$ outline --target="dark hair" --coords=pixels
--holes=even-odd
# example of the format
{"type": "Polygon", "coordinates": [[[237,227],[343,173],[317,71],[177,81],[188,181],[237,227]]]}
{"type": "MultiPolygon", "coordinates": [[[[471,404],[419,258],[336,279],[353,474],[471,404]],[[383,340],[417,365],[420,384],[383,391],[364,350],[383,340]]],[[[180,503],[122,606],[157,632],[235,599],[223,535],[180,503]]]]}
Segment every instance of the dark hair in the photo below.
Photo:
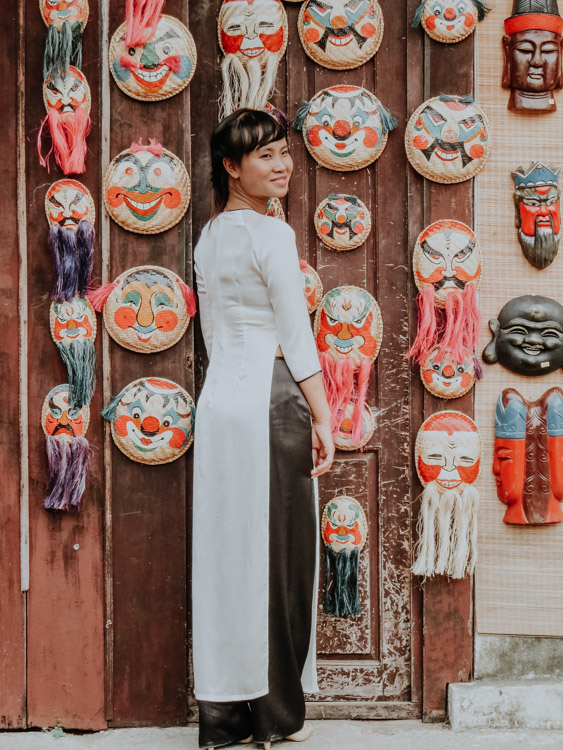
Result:
{"type": "Polygon", "coordinates": [[[256,149],[286,137],[287,133],[283,124],[269,114],[261,110],[245,109],[240,109],[225,118],[218,124],[211,137],[210,145],[211,149],[211,179],[213,190],[213,217],[217,216],[226,206],[229,196],[229,188],[228,175],[223,163],[225,157],[240,165],[242,157],[256,149]]]}

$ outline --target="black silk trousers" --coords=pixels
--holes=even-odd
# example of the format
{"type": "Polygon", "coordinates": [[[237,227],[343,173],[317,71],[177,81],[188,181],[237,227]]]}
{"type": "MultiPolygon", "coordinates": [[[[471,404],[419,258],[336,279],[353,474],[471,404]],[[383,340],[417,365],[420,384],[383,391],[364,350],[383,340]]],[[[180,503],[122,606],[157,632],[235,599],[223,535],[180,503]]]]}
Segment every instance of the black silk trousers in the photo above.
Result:
{"type": "Polygon", "coordinates": [[[309,407],[301,390],[293,378],[284,359],[275,358],[270,403],[270,462],[268,652],[269,693],[249,702],[219,702],[199,701],[199,747],[218,747],[236,742],[252,734],[256,742],[271,741],[282,738],[301,729],[305,719],[305,703],[301,683],[301,674],[308,654],[311,632],[317,529],[313,483],[310,476],[312,465],[311,421],[309,407]]]}

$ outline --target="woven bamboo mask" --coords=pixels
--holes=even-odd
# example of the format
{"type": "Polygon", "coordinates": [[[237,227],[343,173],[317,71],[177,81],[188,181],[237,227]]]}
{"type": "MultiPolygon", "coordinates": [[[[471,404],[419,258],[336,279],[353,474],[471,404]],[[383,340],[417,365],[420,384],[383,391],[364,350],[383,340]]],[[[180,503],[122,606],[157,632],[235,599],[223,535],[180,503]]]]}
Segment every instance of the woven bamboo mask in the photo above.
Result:
{"type": "Polygon", "coordinates": [[[102,413],[103,418],[110,420],[113,440],[119,449],[132,460],[140,463],[154,465],[172,462],[182,456],[189,448],[193,440],[193,431],[195,415],[195,405],[189,394],[177,384],[167,379],[150,377],[135,380],[123,389],[119,395],[114,398],[102,413]]]}
{"type": "Polygon", "coordinates": [[[335,445],[338,450],[345,451],[357,451],[362,449],[370,440],[375,430],[375,421],[373,415],[369,406],[365,405],[362,416],[363,428],[363,435],[360,441],[355,441],[353,437],[353,424],[352,420],[354,407],[354,403],[350,402],[344,409],[344,417],[340,425],[338,432],[333,436],[335,445]]]}
{"type": "Polygon", "coordinates": [[[316,311],[323,297],[323,289],[321,280],[318,274],[314,268],[303,259],[300,264],[303,275],[304,285],[304,292],[309,315],[316,311]]]}
{"type": "Polygon", "coordinates": [[[71,301],[52,302],[50,309],[50,329],[54,341],[68,346],[73,342],[88,340],[94,341],[96,337],[96,318],[94,308],[87,298],[76,297],[71,301]]]}
{"type": "Polygon", "coordinates": [[[479,289],[482,270],[482,259],[481,248],[473,231],[466,225],[461,222],[450,220],[442,220],[429,225],[417,238],[413,256],[413,267],[415,282],[420,292],[430,285],[434,288],[434,304],[439,307],[444,307],[448,294],[456,290],[463,292],[469,284],[479,289]]]}
{"type": "Polygon", "coordinates": [[[448,96],[443,95],[426,101],[414,113],[410,119],[405,132],[405,143],[407,156],[414,169],[429,180],[441,183],[455,183],[462,182],[473,177],[483,169],[490,152],[490,126],[485,114],[473,101],[472,97],[448,96]]]}
{"type": "Polygon", "coordinates": [[[302,4],[298,21],[298,31],[304,50],[310,58],[324,67],[332,69],[351,69],[359,67],[370,59],[378,50],[382,39],[384,27],[382,11],[377,0],[356,0],[350,3],[343,0],[308,0],[302,4]]]}
{"type": "Polygon", "coordinates": [[[429,37],[436,41],[444,43],[454,43],[463,40],[475,30],[477,22],[483,20],[489,9],[482,0],[422,0],[413,18],[412,26],[417,28],[420,24],[429,37]]]}
{"type": "Polygon", "coordinates": [[[68,384],[55,386],[47,395],[42,406],[41,423],[45,435],[68,443],[72,442],[75,438],[84,436],[88,428],[90,417],[90,410],[88,404],[78,408],[70,407],[70,396],[68,384]]]}
{"type": "Polygon", "coordinates": [[[109,57],[110,70],[119,88],[126,94],[135,99],[146,101],[159,101],[173,96],[183,90],[190,82],[195,71],[197,59],[196,47],[191,32],[177,19],[168,15],[161,15],[156,28],[148,41],[140,45],[131,47],[126,44],[126,32],[127,24],[123,23],[115,32],[110,42],[109,57]]]}
{"type": "Polygon", "coordinates": [[[275,86],[278,64],[286,50],[288,35],[287,15],[280,0],[224,0],[219,13],[218,22],[219,43],[224,56],[222,63],[223,89],[220,101],[220,119],[238,109],[245,107],[263,110],[275,86]]]}
{"type": "Polygon", "coordinates": [[[315,212],[315,228],[319,237],[324,244],[333,249],[340,251],[345,251],[353,249],[364,243],[371,230],[371,219],[369,211],[362,201],[354,195],[344,194],[331,194],[320,203],[315,212]]]}
{"type": "Polygon", "coordinates": [[[425,388],[436,397],[450,399],[457,398],[470,391],[476,381],[476,375],[474,359],[470,356],[460,362],[456,362],[447,352],[440,358],[438,354],[438,347],[435,347],[422,362],[420,366],[420,375],[425,388]]]}
{"type": "Polygon", "coordinates": [[[191,318],[195,313],[195,298],[191,289],[173,272],[157,266],[142,266],[129,269],[116,278],[113,283],[92,292],[91,297],[97,310],[103,310],[104,322],[110,336],[120,345],[129,350],[148,354],[165,350],[177,343],[184,334],[191,318]]]}
{"type": "Polygon", "coordinates": [[[45,209],[49,226],[57,225],[64,229],[71,229],[76,231],[81,221],[86,221],[93,226],[95,222],[95,204],[89,191],[80,181],[69,179],[63,179],[54,183],[49,187],[45,199],[45,209]]]}
{"type": "Polygon", "coordinates": [[[43,99],[47,113],[52,110],[58,113],[63,118],[75,115],[78,108],[89,114],[91,107],[91,94],[89,85],[83,73],[74,66],[70,66],[65,77],[54,77],[50,76],[43,82],[43,99]]]}
{"type": "Polygon", "coordinates": [[[78,22],[84,27],[87,22],[89,14],[89,7],[88,0],[68,0],[65,2],[62,0],[39,0],[39,5],[42,17],[47,26],[53,25],[59,30],[65,21],[70,23],[71,26],[78,22]]]}
{"type": "Polygon", "coordinates": [[[346,85],[339,85],[322,90],[300,108],[295,120],[295,127],[302,131],[307,149],[319,164],[335,171],[351,171],[363,168],[374,162],[382,153],[386,145],[388,132],[396,126],[396,122],[374,94],[361,87],[346,85]]]}
{"type": "Polygon", "coordinates": [[[277,218],[283,221],[286,221],[285,215],[281,201],[277,198],[270,198],[268,203],[267,214],[265,215],[277,218]]]}
{"type": "Polygon", "coordinates": [[[179,222],[187,210],[191,195],[190,180],[185,166],[178,157],[152,139],[147,147],[140,142],[132,144],[130,148],[117,155],[108,167],[105,176],[103,191],[106,208],[111,217],[121,226],[130,231],[143,234],[153,234],[167,230],[179,222]]]}
{"type": "Polygon", "coordinates": [[[383,325],[380,310],[376,301],[366,290],[353,286],[342,286],[330,290],[325,296],[316,314],[314,327],[318,351],[329,354],[333,360],[351,359],[357,367],[365,360],[374,361],[378,355],[383,333],[383,325]]]}

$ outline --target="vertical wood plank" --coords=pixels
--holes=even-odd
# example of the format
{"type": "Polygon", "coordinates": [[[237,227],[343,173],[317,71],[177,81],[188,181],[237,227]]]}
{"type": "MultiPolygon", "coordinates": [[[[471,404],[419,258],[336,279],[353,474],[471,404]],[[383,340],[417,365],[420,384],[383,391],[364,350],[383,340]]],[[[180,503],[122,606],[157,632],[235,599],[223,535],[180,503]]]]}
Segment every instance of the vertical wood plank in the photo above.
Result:
{"type": "Polygon", "coordinates": [[[21,436],[18,429],[21,389],[18,377],[20,363],[19,348],[20,319],[19,306],[19,258],[16,249],[20,245],[18,232],[21,227],[21,201],[18,195],[18,128],[21,122],[18,107],[19,78],[22,71],[24,50],[23,39],[20,33],[22,11],[13,2],[0,29],[0,45],[11,64],[6,66],[2,98],[4,133],[0,143],[0,178],[7,207],[2,221],[3,241],[0,245],[0,287],[3,301],[0,318],[2,329],[6,335],[0,336],[0,377],[2,382],[8,385],[8,395],[0,416],[0,428],[4,437],[0,454],[0,474],[3,478],[2,519],[0,526],[0,568],[3,580],[0,589],[0,729],[24,728],[26,721],[25,663],[25,595],[21,591],[20,562],[20,464],[21,436]]]}
{"type": "MultiPolygon", "coordinates": [[[[28,604],[28,705],[30,726],[54,726],[59,719],[64,727],[82,729],[105,729],[104,700],[102,534],[103,485],[102,478],[101,400],[99,386],[91,405],[91,422],[87,435],[92,453],[86,488],[79,513],[48,512],[42,508],[48,481],[45,439],[39,422],[44,397],[53,386],[67,381],[66,371],[49,331],[49,310],[53,276],[52,260],[47,242],[48,228],[44,208],[44,196],[49,184],[63,176],[56,167],[49,174],[39,165],[35,145],[39,125],[45,113],[42,98],[42,60],[46,30],[37,6],[28,5],[25,28],[26,38],[26,90],[29,337],[29,409],[30,537],[31,553],[28,604]]],[[[98,159],[99,155],[99,65],[98,2],[90,0],[90,21],[85,29],[83,70],[92,91],[92,131],[88,138],[87,172],[79,178],[89,187],[99,209],[98,159]]],[[[99,269],[99,250],[95,250],[95,270],[99,269]]],[[[98,340],[98,383],[101,375],[98,340]]]]}
{"type": "MultiPolygon", "coordinates": [[[[423,718],[427,721],[443,721],[446,714],[446,689],[448,683],[471,679],[473,656],[473,632],[472,579],[449,580],[444,576],[437,576],[424,584],[423,643],[423,718]]],[[[458,44],[445,45],[425,37],[425,98],[446,94],[468,94],[474,91],[473,61],[475,56],[473,35],[458,44]]],[[[473,180],[453,185],[445,185],[429,182],[425,183],[425,201],[424,222],[418,231],[438,219],[452,218],[473,226],[473,180]]],[[[425,391],[424,396],[424,419],[437,411],[455,409],[473,416],[473,396],[471,392],[463,397],[447,404],[425,391]]]]}
{"type": "MultiPolygon", "coordinates": [[[[187,714],[186,591],[186,512],[188,497],[190,454],[170,464],[149,466],[133,462],[112,445],[111,452],[112,473],[111,483],[113,591],[113,665],[112,726],[173,725],[185,723],[187,714]]],[[[189,116],[190,86],[180,94],[161,102],[141,102],[126,96],[111,80],[109,102],[111,127],[110,158],[140,139],[155,138],[185,162],[191,178],[189,116]]],[[[182,221],[166,232],[156,235],[141,235],[126,231],[112,221],[109,227],[109,262],[111,279],[130,267],[146,264],[160,265],[174,271],[191,283],[191,208],[182,221]]],[[[111,390],[114,395],[132,380],[148,375],[165,377],[177,382],[193,394],[193,324],[185,336],[172,348],[153,355],[137,354],[110,343],[111,390]]],[[[187,4],[177,0],[168,0],[165,13],[179,18],[189,27],[187,4]]],[[[117,2],[110,5],[110,36],[125,18],[125,2],[117,2]]],[[[205,76],[199,64],[194,76],[205,76]]]]}

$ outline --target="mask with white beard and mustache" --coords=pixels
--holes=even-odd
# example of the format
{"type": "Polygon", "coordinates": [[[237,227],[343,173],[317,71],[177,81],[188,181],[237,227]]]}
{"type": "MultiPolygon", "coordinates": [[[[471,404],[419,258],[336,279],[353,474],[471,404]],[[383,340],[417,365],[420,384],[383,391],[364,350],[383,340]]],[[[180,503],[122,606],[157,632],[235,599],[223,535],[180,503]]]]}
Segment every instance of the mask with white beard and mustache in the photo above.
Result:
{"type": "Polygon", "coordinates": [[[558,181],[560,170],[540,163],[531,164],[526,172],[521,166],[513,175],[516,190],[514,196],[516,211],[516,224],[518,228],[519,240],[524,256],[535,267],[541,270],[550,265],[557,255],[561,233],[560,200],[560,191],[558,187],[558,181]]]}

